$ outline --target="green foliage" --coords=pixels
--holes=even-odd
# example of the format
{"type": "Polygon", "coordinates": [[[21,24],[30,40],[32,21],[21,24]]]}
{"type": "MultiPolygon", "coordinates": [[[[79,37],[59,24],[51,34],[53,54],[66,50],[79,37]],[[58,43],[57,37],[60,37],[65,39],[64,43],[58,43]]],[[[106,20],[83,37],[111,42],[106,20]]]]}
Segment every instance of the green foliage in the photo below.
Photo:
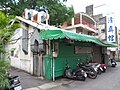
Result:
{"type": "MultiPolygon", "coordinates": [[[[16,28],[20,27],[19,23],[20,22],[16,23],[17,20],[15,20],[15,17],[8,14],[4,14],[4,13],[0,11],[0,54],[4,55],[6,53],[5,49],[5,45],[8,43],[9,43],[10,38],[16,28]],[[13,23],[14,20],[15,23],[13,23]]],[[[10,66],[9,62],[1,60],[0,61],[0,90],[5,90],[3,89],[7,87],[8,89],[10,86],[9,81],[7,77],[6,72],[9,68],[10,66]]]]}
{"type": "Polygon", "coordinates": [[[16,23],[12,24],[12,21],[16,22],[15,21],[15,17],[8,14],[4,14],[4,13],[0,11],[0,53],[1,53],[5,54],[6,50],[5,52],[5,45],[8,44],[10,39],[11,35],[13,35],[14,30],[20,27],[19,23],[16,23]]]}
{"type": "Polygon", "coordinates": [[[24,11],[25,8],[31,8],[35,9],[37,7],[45,7],[47,8],[50,15],[49,24],[51,25],[55,25],[57,26],[63,24],[63,22],[67,21],[69,22],[74,15],[74,10],[72,6],[70,7],[65,7],[67,6],[62,3],[68,1],[66,0],[1,0],[0,2],[0,6],[4,7],[5,9],[6,7],[5,12],[7,12],[13,15],[17,15],[21,16],[23,11],[24,11]],[[8,9],[9,8],[11,9],[8,9]]]}
{"type": "Polygon", "coordinates": [[[10,66],[9,62],[2,60],[0,60],[0,90],[3,89],[1,90],[5,90],[2,88],[7,88],[5,87],[10,88],[9,80],[8,80],[7,76],[6,71],[9,71],[7,70],[11,67],[10,66]]]}
{"type": "Polygon", "coordinates": [[[61,2],[59,1],[61,0],[41,0],[43,1],[39,0],[36,0],[36,5],[37,3],[38,7],[41,7],[42,6],[47,8],[50,15],[49,24],[58,26],[59,25],[64,24],[62,23],[66,21],[69,22],[74,15],[74,11],[73,6],[69,7],[68,7],[61,2]]]}

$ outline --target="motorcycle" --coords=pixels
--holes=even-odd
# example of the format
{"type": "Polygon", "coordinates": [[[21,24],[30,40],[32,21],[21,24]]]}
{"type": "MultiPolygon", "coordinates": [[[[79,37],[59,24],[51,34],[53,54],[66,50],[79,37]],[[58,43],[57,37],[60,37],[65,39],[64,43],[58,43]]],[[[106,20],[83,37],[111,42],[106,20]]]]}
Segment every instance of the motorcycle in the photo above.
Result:
{"type": "Polygon", "coordinates": [[[111,63],[112,67],[116,67],[117,64],[115,60],[111,59],[111,63]]]}
{"type": "Polygon", "coordinates": [[[94,69],[97,73],[98,74],[100,75],[103,71],[102,66],[101,68],[101,64],[97,63],[89,63],[88,65],[94,68],[94,69]]]}
{"type": "Polygon", "coordinates": [[[10,73],[6,73],[8,74],[8,78],[10,82],[10,89],[7,90],[22,90],[22,88],[19,78],[19,76],[11,76],[10,73]]]}
{"type": "Polygon", "coordinates": [[[79,65],[80,69],[81,68],[86,72],[88,77],[92,79],[95,79],[97,77],[97,73],[93,67],[92,66],[81,63],[79,65]]]}
{"type": "Polygon", "coordinates": [[[85,81],[87,76],[86,72],[84,70],[80,69],[81,68],[74,70],[76,71],[71,72],[70,66],[67,64],[66,63],[65,76],[65,77],[71,79],[76,80],[85,81]]]}
{"type": "Polygon", "coordinates": [[[102,68],[102,72],[106,72],[107,66],[106,68],[106,64],[101,64],[100,68],[101,67],[102,68]]]}

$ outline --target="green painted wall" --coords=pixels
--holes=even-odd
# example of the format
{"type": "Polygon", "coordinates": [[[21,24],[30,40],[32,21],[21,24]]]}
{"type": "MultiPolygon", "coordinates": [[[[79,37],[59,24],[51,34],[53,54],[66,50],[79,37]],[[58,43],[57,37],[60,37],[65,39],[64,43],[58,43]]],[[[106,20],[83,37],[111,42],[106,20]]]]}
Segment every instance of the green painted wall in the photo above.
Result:
{"type": "MultiPolygon", "coordinates": [[[[54,58],[55,64],[55,77],[58,77],[64,75],[65,66],[68,61],[69,66],[70,64],[71,69],[72,69],[76,68],[77,62],[78,64],[78,60],[79,58],[81,62],[86,62],[87,59],[90,60],[92,55],[89,53],[90,54],[83,53],[85,54],[81,53],[83,54],[75,54],[74,51],[74,45],[87,46],[91,46],[91,44],[87,43],[81,43],[79,42],[78,44],[78,42],[73,45],[66,45],[65,43],[59,42],[59,52],[58,57],[54,58]]],[[[50,55],[48,56],[47,54],[44,58],[45,66],[45,77],[48,79],[52,79],[52,56],[50,55]]]]}
{"type": "Polygon", "coordinates": [[[45,73],[45,78],[50,80],[52,77],[52,57],[48,55],[47,54],[44,58],[44,64],[45,70],[44,75],[45,73]]]}

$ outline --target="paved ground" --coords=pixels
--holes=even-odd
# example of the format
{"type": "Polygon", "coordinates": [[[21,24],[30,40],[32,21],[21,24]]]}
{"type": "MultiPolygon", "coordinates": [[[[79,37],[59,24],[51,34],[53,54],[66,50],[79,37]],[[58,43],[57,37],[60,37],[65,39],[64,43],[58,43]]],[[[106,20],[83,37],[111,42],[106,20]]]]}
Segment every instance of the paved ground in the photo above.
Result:
{"type": "Polygon", "coordinates": [[[23,89],[25,89],[33,87],[39,86],[46,83],[47,83],[51,82],[47,80],[42,80],[38,77],[33,76],[28,73],[25,72],[21,70],[15,68],[11,68],[10,72],[12,76],[13,75],[17,75],[21,78],[20,79],[23,89]]]}
{"type": "Polygon", "coordinates": [[[91,79],[87,78],[86,81],[76,81],[63,78],[60,78],[55,81],[56,82],[46,80],[42,80],[39,78],[33,76],[18,69],[14,69],[14,67],[11,72],[12,75],[18,75],[20,76],[20,80],[22,84],[24,90],[48,90],[46,89],[53,90],[120,90],[120,64],[119,62],[116,68],[109,67],[107,68],[107,72],[105,73],[100,74],[102,75],[97,75],[99,76],[95,79],[91,79]]]}
{"type": "Polygon", "coordinates": [[[79,81],[75,81],[70,84],[62,85],[58,87],[50,89],[48,90],[120,90],[120,64],[119,62],[116,68],[108,67],[107,72],[105,73],[100,74],[102,75],[97,75],[99,76],[95,79],[91,79],[87,78],[85,82],[79,81]]]}
{"type": "Polygon", "coordinates": [[[43,89],[41,90],[45,89],[44,90],[59,86],[61,86],[63,84],[68,84],[72,82],[73,82],[73,81],[63,78],[59,78],[54,82],[51,80],[40,79],[40,77],[36,77],[31,75],[30,74],[16,68],[11,68],[10,72],[12,76],[13,75],[18,75],[20,79],[21,83],[22,86],[24,90],[39,90],[43,89]]]}

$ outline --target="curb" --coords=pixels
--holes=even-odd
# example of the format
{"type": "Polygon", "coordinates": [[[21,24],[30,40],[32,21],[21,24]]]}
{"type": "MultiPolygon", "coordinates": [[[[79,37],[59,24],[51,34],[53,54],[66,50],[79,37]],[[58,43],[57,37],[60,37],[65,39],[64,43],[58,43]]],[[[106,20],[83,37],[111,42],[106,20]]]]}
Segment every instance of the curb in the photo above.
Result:
{"type": "Polygon", "coordinates": [[[26,89],[22,89],[25,90],[46,90],[56,87],[63,85],[69,84],[73,82],[72,80],[68,81],[62,81],[64,80],[60,81],[57,81],[49,83],[44,84],[39,86],[26,89]]]}

